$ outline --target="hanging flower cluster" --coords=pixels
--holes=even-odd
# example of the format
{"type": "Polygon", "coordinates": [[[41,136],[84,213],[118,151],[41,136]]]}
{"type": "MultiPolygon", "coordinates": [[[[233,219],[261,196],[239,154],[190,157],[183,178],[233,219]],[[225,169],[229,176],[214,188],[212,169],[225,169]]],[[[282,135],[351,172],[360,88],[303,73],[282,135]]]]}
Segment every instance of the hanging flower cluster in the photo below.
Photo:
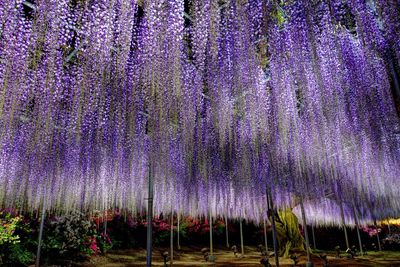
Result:
{"type": "MultiPolygon", "coordinates": [[[[0,200],[2,206],[14,206],[22,210],[37,210],[42,204],[58,213],[78,209],[85,211],[119,208],[135,213],[144,211],[149,173],[155,184],[155,214],[178,211],[195,216],[211,214],[259,220],[266,216],[266,189],[271,190],[276,206],[294,206],[297,197],[316,199],[327,197],[356,205],[364,210],[365,219],[397,214],[400,208],[399,185],[400,126],[392,92],[393,68],[400,62],[398,4],[381,0],[372,1],[344,0],[321,1],[314,5],[305,0],[288,1],[236,0],[217,1],[151,0],[102,0],[96,1],[48,0],[40,1],[4,0],[0,5],[0,200]]],[[[333,207],[332,218],[338,215],[333,207]]]]}
{"type": "MultiPolygon", "coordinates": [[[[271,31],[271,68],[273,96],[272,108],[276,115],[274,147],[278,148],[276,156],[280,159],[280,164],[271,165],[278,167],[276,179],[278,184],[286,183],[295,195],[314,196],[321,197],[328,192],[333,193],[332,198],[346,202],[351,206],[354,198],[356,206],[368,208],[371,216],[388,216],[391,211],[396,213],[398,202],[398,189],[388,185],[395,184],[400,174],[398,161],[399,145],[399,119],[396,113],[390,83],[390,72],[385,57],[385,51],[390,46],[379,27],[379,19],[373,8],[363,1],[331,1],[331,7],[328,3],[322,2],[312,7],[308,1],[296,1],[285,5],[287,21],[284,26],[276,25],[271,31]],[[281,179],[286,175],[288,180],[281,179]]],[[[334,214],[333,209],[326,209],[334,214]]]]}

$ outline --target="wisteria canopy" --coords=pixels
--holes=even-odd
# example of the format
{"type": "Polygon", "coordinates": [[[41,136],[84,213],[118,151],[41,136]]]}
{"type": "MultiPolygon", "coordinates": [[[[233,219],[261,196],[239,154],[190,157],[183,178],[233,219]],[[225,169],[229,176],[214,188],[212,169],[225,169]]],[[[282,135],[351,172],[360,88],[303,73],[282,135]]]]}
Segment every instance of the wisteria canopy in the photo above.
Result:
{"type": "Polygon", "coordinates": [[[158,214],[174,211],[196,216],[209,215],[247,218],[257,222],[266,217],[266,190],[271,190],[276,207],[294,207],[302,198],[311,217],[318,208],[324,212],[324,218],[310,221],[320,223],[337,220],[340,202],[344,207],[346,216],[351,222],[353,204],[363,219],[374,219],[400,215],[400,124],[395,102],[399,94],[393,85],[400,56],[400,2],[396,0],[269,0],[142,0],[1,0],[0,8],[0,205],[27,211],[39,209],[44,201],[48,210],[65,213],[76,208],[85,211],[117,208],[136,213],[145,212],[149,171],[154,177],[154,211],[158,214]]]}

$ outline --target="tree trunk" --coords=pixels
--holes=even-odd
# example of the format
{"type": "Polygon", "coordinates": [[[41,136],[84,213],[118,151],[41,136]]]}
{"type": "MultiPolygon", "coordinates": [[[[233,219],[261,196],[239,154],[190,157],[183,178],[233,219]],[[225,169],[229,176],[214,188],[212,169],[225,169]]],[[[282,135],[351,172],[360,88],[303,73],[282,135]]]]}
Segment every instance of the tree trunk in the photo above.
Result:
{"type": "Polygon", "coordinates": [[[277,236],[279,245],[279,252],[280,256],[287,258],[294,252],[305,252],[304,245],[304,239],[300,232],[298,220],[296,216],[289,207],[287,210],[278,211],[278,215],[275,219],[277,232],[277,236]]]}

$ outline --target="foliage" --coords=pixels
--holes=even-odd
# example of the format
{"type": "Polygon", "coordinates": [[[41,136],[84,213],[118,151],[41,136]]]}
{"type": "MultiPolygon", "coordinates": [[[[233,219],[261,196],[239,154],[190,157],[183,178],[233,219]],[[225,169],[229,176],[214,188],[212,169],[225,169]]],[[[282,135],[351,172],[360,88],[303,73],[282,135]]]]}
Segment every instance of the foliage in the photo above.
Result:
{"type": "Polygon", "coordinates": [[[277,23],[280,27],[281,26],[287,21],[286,15],[287,16],[282,8],[278,5],[277,4],[276,17],[277,23]]]}
{"type": "Polygon", "coordinates": [[[167,244],[169,240],[170,236],[171,225],[169,223],[169,217],[168,219],[160,218],[154,218],[152,224],[153,228],[153,232],[155,233],[154,243],[157,245],[167,244]]]}
{"type": "Polygon", "coordinates": [[[35,257],[34,253],[29,250],[23,245],[20,243],[16,243],[9,246],[9,253],[6,259],[3,260],[3,262],[13,264],[17,264],[28,265],[32,263],[35,257]]]}
{"type": "Polygon", "coordinates": [[[170,236],[170,232],[166,231],[161,231],[156,234],[154,238],[154,244],[157,245],[164,245],[168,244],[168,243],[170,236]]]}
{"type": "Polygon", "coordinates": [[[96,233],[96,229],[94,223],[81,214],[79,213],[73,213],[68,215],[51,218],[46,226],[44,234],[43,253],[49,259],[57,258],[59,259],[72,258],[74,259],[87,257],[98,252],[96,233]]]}
{"type": "Polygon", "coordinates": [[[396,233],[389,235],[385,238],[382,240],[383,246],[384,244],[385,249],[396,250],[400,250],[400,233],[396,233]]]}
{"type": "MultiPolygon", "coordinates": [[[[181,222],[179,231],[182,237],[187,239],[196,238],[200,236],[205,235],[208,233],[210,228],[208,220],[203,221],[199,219],[195,218],[188,216],[190,217],[183,218],[182,222],[181,222]]],[[[213,221],[213,233],[218,236],[219,234],[220,236],[223,232],[225,227],[225,223],[221,219],[217,219],[213,221]]]]}
{"type": "Polygon", "coordinates": [[[33,262],[34,254],[30,250],[30,244],[35,243],[31,238],[30,233],[32,232],[28,223],[24,221],[21,216],[14,216],[10,213],[6,213],[3,218],[0,219],[0,256],[4,264],[19,265],[28,265],[33,262]]]}
{"type": "MultiPolygon", "coordinates": [[[[7,244],[14,244],[19,242],[19,236],[14,234],[17,227],[18,222],[20,222],[22,218],[18,217],[12,217],[10,213],[6,213],[8,214],[5,214],[5,217],[0,219],[0,246],[7,244]]],[[[2,215],[0,212],[0,216],[2,215]]]]}
{"type": "MultiPolygon", "coordinates": [[[[140,245],[144,245],[146,230],[145,232],[145,228],[146,222],[139,218],[135,218],[130,215],[123,217],[120,213],[116,213],[112,216],[108,216],[107,225],[107,232],[106,234],[112,243],[113,244],[104,244],[106,251],[110,249],[106,247],[112,245],[112,249],[126,249],[135,247],[140,245]]],[[[99,232],[103,230],[103,236],[104,234],[104,225],[105,224],[101,225],[101,219],[100,222],[96,224],[99,232]]],[[[104,239],[102,240],[97,240],[101,243],[104,239]]],[[[100,244],[100,250],[103,245],[100,244]]]]}
{"type": "Polygon", "coordinates": [[[90,242],[89,249],[95,252],[99,251],[104,254],[111,249],[114,245],[111,238],[109,234],[110,228],[107,227],[105,232],[103,229],[107,226],[104,224],[112,222],[115,218],[119,218],[120,214],[118,210],[108,210],[103,212],[95,211],[93,216],[90,219],[94,224],[96,228],[96,231],[101,233],[96,235],[96,237],[91,238],[89,244],[90,242]]]}
{"type": "MultiPolygon", "coordinates": [[[[101,253],[105,254],[110,250],[113,248],[113,244],[112,240],[107,232],[105,234],[104,232],[97,236],[97,245],[101,253]]],[[[93,248],[94,250],[94,247],[93,248]]]]}

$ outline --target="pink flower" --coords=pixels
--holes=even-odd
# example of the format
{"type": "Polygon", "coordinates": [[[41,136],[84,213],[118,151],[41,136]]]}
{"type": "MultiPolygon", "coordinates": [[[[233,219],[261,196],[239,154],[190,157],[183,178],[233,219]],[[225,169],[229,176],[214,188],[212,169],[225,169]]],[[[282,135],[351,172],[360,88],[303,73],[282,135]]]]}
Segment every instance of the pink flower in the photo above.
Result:
{"type": "Polygon", "coordinates": [[[371,237],[376,236],[379,232],[380,234],[381,230],[380,228],[376,229],[375,227],[364,226],[363,228],[362,226],[362,230],[367,233],[369,233],[367,234],[371,237]]]}
{"type": "Polygon", "coordinates": [[[89,248],[94,252],[92,253],[97,253],[98,250],[97,241],[95,237],[91,237],[90,240],[90,244],[89,248]]]}

